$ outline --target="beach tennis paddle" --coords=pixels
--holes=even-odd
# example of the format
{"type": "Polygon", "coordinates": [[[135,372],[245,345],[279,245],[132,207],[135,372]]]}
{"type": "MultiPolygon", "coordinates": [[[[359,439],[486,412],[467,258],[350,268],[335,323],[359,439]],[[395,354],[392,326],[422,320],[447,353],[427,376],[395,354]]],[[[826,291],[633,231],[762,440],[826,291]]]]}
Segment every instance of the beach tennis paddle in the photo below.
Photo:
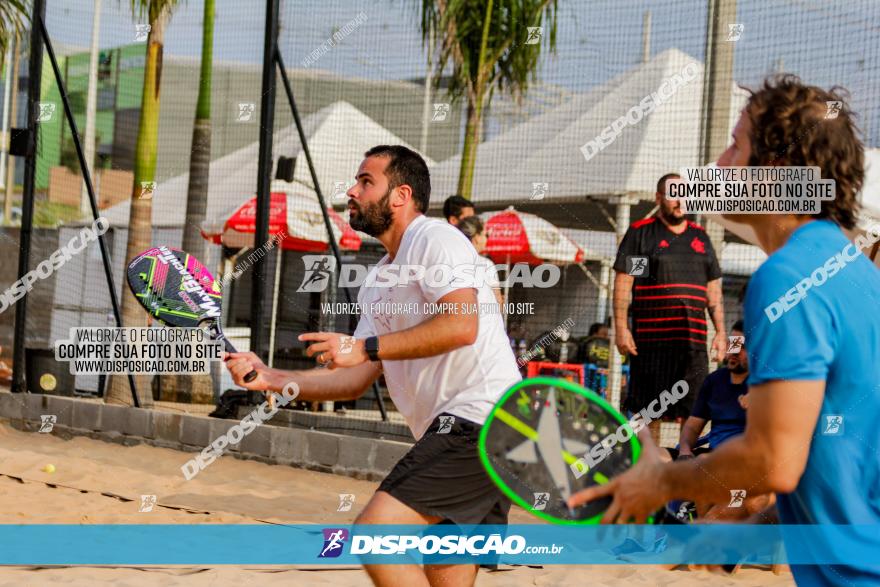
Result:
{"type": "MultiPolygon", "coordinates": [[[[135,297],[151,316],[170,327],[195,327],[205,329],[212,340],[221,341],[229,353],[238,352],[225,336],[221,327],[221,305],[222,295],[212,274],[199,260],[181,250],[159,245],[136,256],[129,264],[127,271],[127,282],[135,297]]],[[[252,371],[243,378],[247,382],[253,381],[258,375],[256,371],[252,371]]]]}
{"type": "Polygon", "coordinates": [[[565,503],[573,493],[596,484],[603,484],[633,466],[639,458],[641,447],[626,418],[598,395],[570,381],[548,377],[537,377],[520,381],[506,391],[494,407],[483,426],[479,440],[479,454],[484,467],[492,480],[507,497],[537,517],[557,524],[597,524],[612,501],[607,497],[570,509],[565,503]],[[596,461],[594,468],[586,469],[584,455],[604,439],[616,434],[622,426],[630,433],[618,436],[609,453],[596,461]],[[583,458],[579,477],[571,466],[583,458]]]}

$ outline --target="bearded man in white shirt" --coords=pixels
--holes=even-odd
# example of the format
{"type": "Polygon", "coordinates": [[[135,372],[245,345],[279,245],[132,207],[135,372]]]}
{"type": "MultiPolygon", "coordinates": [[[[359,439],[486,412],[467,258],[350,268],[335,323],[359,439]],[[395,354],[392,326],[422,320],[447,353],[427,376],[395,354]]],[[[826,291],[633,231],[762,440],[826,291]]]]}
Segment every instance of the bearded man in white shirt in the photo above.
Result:
{"type": "MultiPolygon", "coordinates": [[[[298,339],[312,343],[306,352],[325,368],[303,371],[270,370],[254,353],[233,353],[226,363],[237,385],[254,390],[279,390],[292,381],[300,387],[300,401],[341,401],[357,399],[384,372],[390,395],[417,441],[389,474],[354,523],[359,524],[506,524],[510,503],[491,482],[480,462],[476,445],[481,427],[498,398],[521,378],[504,330],[501,313],[479,310],[498,306],[489,282],[478,268],[483,265],[474,247],[460,231],[445,222],[425,217],[430,197],[430,176],[423,158],[406,147],[381,145],[368,150],[356,174],[357,183],[348,191],[351,226],[378,239],[388,252],[371,271],[357,296],[362,314],[352,340],[346,333],[304,333],[298,339]],[[259,376],[250,383],[244,382],[244,375],[255,369],[259,376]],[[435,313],[424,309],[445,308],[435,313]]],[[[375,585],[471,585],[476,577],[477,565],[364,565],[375,585]]]]}

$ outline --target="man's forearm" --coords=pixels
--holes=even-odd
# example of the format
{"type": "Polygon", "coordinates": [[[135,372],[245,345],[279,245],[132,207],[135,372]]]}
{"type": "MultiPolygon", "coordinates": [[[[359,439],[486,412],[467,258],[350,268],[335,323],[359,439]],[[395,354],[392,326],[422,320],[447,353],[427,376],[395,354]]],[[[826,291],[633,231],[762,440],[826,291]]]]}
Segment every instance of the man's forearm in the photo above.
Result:
{"type": "Polygon", "coordinates": [[[692,453],[693,448],[699,437],[700,432],[704,426],[700,426],[698,430],[696,425],[692,424],[689,418],[682,427],[679,444],[679,450],[680,454],[687,454],[692,453]]]}
{"type": "Polygon", "coordinates": [[[366,363],[353,367],[334,369],[318,368],[306,370],[297,370],[291,371],[271,368],[265,376],[269,383],[269,391],[279,392],[290,382],[295,383],[300,390],[296,400],[307,401],[346,401],[356,399],[361,396],[378,375],[380,371],[377,363],[366,363]],[[375,371],[375,376],[371,375],[370,370],[375,371]]]}
{"type": "Polygon", "coordinates": [[[623,273],[617,273],[615,277],[613,296],[613,306],[614,326],[615,330],[619,330],[628,329],[627,315],[629,310],[633,278],[623,273]]]}
{"type": "Polygon", "coordinates": [[[667,501],[678,499],[688,499],[700,502],[719,503],[730,498],[730,491],[737,489],[747,490],[752,496],[777,491],[769,482],[773,463],[769,451],[748,444],[742,435],[727,442],[707,455],[698,459],[674,462],[663,466],[659,486],[667,501]]]}
{"type": "Polygon", "coordinates": [[[383,335],[379,339],[379,357],[383,360],[400,360],[424,358],[443,354],[473,343],[476,338],[478,326],[477,314],[465,315],[457,314],[438,314],[432,318],[408,329],[383,335]]]}
{"type": "Polygon", "coordinates": [[[707,290],[707,306],[708,312],[717,333],[726,333],[724,319],[723,296],[721,285],[721,279],[717,279],[708,283],[707,290]]]}

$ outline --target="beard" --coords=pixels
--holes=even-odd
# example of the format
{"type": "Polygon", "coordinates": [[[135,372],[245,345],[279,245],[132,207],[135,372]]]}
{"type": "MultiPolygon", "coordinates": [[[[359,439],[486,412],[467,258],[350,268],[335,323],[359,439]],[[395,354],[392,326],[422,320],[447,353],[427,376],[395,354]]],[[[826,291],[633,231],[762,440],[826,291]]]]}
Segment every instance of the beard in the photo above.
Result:
{"type": "Polygon", "coordinates": [[[658,209],[659,214],[666,224],[672,226],[676,226],[686,221],[686,217],[683,213],[679,218],[675,214],[675,209],[668,209],[661,205],[658,209]]]}
{"type": "Polygon", "coordinates": [[[728,366],[729,370],[733,373],[738,375],[748,372],[748,368],[741,363],[738,363],[734,366],[728,366]]]}
{"type": "Polygon", "coordinates": [[[392,223],[392,212],[389,204],[391,191],[391,187],[377,203],[362,207],[358,202],[354,201],[352,203],[356,209],[357,214],[350,214],[350,224],[353,229],[363,232],[371,236],[376,237],[382,234],[388,230],[392,223]]]}

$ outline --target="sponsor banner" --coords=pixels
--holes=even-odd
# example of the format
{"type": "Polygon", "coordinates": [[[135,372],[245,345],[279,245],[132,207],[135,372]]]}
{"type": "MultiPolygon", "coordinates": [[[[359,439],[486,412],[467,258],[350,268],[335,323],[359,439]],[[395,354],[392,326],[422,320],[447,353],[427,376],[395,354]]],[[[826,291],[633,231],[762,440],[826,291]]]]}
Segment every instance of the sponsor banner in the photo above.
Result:
{"type": "Polygon", "coordinates": [[[427,527],[423,526],[279,525],[236,525],[214,524],[182,525],[6,525],[0,539],[0,565],[49,565],[82,564],[108,565],[241,564],[278,565],[301,564],[411,564],[415,563],[594,564],[860,564],[877,557],[873,549],[880,537],[880,525],[838,526],[825,525],[807,526],[716,524],[649,526],[565,526],[530,524],[498,526],[427,527]],[[241,544],[273,544],[273,548],[242,548],[241,544]],[[783,535],[787,546],[782,548],[783,535]]]}

